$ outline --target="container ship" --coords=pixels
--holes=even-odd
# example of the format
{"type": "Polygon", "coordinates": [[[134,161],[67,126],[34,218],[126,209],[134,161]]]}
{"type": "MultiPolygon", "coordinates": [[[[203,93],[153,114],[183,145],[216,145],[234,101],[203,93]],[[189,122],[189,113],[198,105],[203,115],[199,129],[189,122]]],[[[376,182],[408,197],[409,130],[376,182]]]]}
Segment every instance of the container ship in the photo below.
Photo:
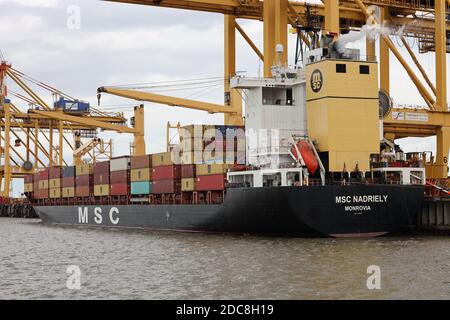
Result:
{"type": "MultiPolygon", "coordinates": [[[[244,126],[216,125],[192,125],[179,128],[180,142],[169,151],[152,154],[138,154],[113,158],[108,161],[64,167],[56,166],[42,170],[25,179],[25,193],[41,219],[47,224],[84,225],[198,232],[230,233],[291,236],[370,237],[401,232],[405,226],[413,225],[424,197],[426,178],[422,155],[417,153],[406,154],[392,141],[383,136],[383,117],[392,112],[389,99],[378,90],[378,63],[372,59],[363,58],[356,49],[340,53],[333,49],[333,42],[322,39],[324,43],[304,57],[302,67],[289,68],[280,63],[272,68],[272,77],[254,78],[235,76],[229,80],[229,86],[242,92],[245,105],[244,126]]],[[[100,87],[99,94],[111,90],[100,87]]]]}

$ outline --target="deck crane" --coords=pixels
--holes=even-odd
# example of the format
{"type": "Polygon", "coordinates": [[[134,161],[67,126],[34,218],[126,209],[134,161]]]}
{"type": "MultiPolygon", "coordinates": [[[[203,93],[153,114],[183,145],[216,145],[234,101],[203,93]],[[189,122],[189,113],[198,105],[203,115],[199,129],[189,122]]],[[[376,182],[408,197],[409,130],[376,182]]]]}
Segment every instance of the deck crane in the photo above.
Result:
{"type": "MultiPolygon", "coordinates": [[[[112,138],[108,141],[104,141],[104,139],[100,138],[94,138],[89,141],[81,145],[73,151],[74,160],[74,164],[77,165],[81,164],[83,162],[82,157],[88,155],[90,160],[89,162],[95,163],[102,155],[106,159],[110,159],[112,156],[112,138]]],[[[80,132],[75,132],[75,136],[79,138],[80,132]]]]}
{"type": "MultiPolygon", "coordinates": [[[[409,65],[389,36],[382,36],[379,40],[380,89],[390,95],[390,53],[391,51],[407,73],[423,99],[426,107],[418,110],[407,108],[393,108],[383,116],[385,137],[392,140],[405,137],[419,137],[436,136],[437,155],[426,164],[427,176],[431,178],[446,178],[448,174],[448,153],[450,149],[450,115],[447,104],[446,61],[446,53],[450,51],[450,40],[447,36],[450,32],[450,24],[445,20],[449,12],[450,0],[420,1],[405,0],[393,2],[386,0],[323,0],[322,4],[284,0],[163,0],[159,1],[137,0],[105,0],[112,2],[133,4],[219,13],[224,15],[225,71],[225,78],[228,79],[236,73],[236,29],[264,63],[264,77],[271,77],[271,67],[276,61],[277,54],[275,48],[278,43],[285,47],[282,57],[282,62],[287,63],[288,34],[286,25],[291,24],[294,28],[305,23],[305,14],[312,10],[321,24],[321,29],[338,35],[354,30],[359,30],[362,26],[377,20],[374,16],[374,11],[379,11],[378,23],[386,23],[395,28],[402,28],[403,32],[401,39],[415,65],[409,65]],[[419,52],[436,52],[436,78],[435,85],[431,82],[413,51],[404,39],[406,37],[419,39],[419,52]],[[262,54],[236,20],[237,18],[264,21],[264,46],[262,54]]],[[[172,105],[183,105],[175,98],[150,95],[145,97],[139,92],[123,92],[112,89],[104,88],[106,92],[132,98],[172,105]]],[[[229,84],[225,82],[225,105],[236,111],[235,116],[242,114],[242,99],[237,91],[229,88],[229,84]]],[[[185,101],[185,106],[204,110],[209,107],[199,102],[185,101]]],[[[371,41],[366,41],[366,54],[375,57],[375,44],[371,41]]],[[[212,112],[227,111],[218,106],[210,106],[212,112]]],[[[228,111],[225,115],[225,124],[234,123],[233,119],[229,120],[230,115],[228,111]]],[[[303,37],[304,45],[309,46],[308,39],[303,37]]]]}

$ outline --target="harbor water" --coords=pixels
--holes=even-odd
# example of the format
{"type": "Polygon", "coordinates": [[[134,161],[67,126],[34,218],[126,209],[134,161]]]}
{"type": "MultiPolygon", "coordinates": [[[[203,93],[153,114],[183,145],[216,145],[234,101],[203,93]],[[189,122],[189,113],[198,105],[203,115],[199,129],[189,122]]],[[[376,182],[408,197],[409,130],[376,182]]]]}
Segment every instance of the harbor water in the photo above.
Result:
{"type": "Polygon", "coordinates": [[[240,235],[224,235],[96,228],[92,227],[69,227],[44,225],[38,220],[0,218],[0,233],[2,241],[0,248],[0,299],[450,299],[450,238],[429,236],[389,237],[371,239],[293,238],[275,238],[240,235]],[[379,270],[379,288],[368,289],[368,280],[375,269],[379,270]],[[70,286],[74,265],[79,271],[79,289],[70,286]]]}

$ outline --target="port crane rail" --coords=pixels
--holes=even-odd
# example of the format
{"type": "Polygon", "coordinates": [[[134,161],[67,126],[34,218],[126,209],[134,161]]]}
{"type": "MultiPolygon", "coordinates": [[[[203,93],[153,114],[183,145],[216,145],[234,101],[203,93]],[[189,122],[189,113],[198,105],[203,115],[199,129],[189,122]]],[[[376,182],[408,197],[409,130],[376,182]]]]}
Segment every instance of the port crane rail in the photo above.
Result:
{"type": "MultiPolygon", "coordinates": [[[[436,136],[437,153],[425,166],[428,178],[448,178],[448,153],[450,149],[450,115],[447,103],[446,53],[450,51],[450,40],[447,36],[450,32],[450,23],[445,19],[449,12],[450,0],[421,1],[403,0],[394,1],[388,0],[323,0],[322,4],[283,0],[163,0],[159,1],[141,0],[105,0],[103,1],[219,13],[224,14],[225,79],[229,79],[236,74],[236,34],[239,32],[264,63],[264,77],[271,77],[271,68],[277,61],[276,45],[281,44],[286,48],[281,56],[282,63],[287,64],[288,25],[295,27],[305,24],[305,13],[313,11],[323,30],[337,35],[358,29],[367,24],[386,23],[390,26],[404,29],[400,39],[414,63],[412,67],[405,59],[389,35],[382,35],[379,40],[380,89],[390,94],[390,51],[403,67],[425,102],[426,108],[415,110],[407,108],[393,108],[383,119],[386,138],[392,140],[405,137],[419,137],[436,136]],[[434,85],[421,65],[405,37],[419,39],[419,52],[436,52],[436,77],[434,85]],[[264,22],[264,47],[262,53],[237,22],[237,18],[257,20],[264,22]],[[410,116],[396,117],[399,113],[410,116]]],[[[117,91],[113,88],[102,88],[105,92],[133,99],[184,107],[211,112],[225,112],[225,124],[242,124],[242,99],[238,90],[229,88],[229,81],[225,81],[225,105],[229,110],[216,105],[209,106],[197,101],[180,101],[172,97],[144,94],[136,90],[131,92],[117,91]]],[[[375,57],[375,42],[366,40],[366,55],[375,57]]],[[[302,34],[298,34],[305,46],[312,47],[309,39],[302,34]]]]}

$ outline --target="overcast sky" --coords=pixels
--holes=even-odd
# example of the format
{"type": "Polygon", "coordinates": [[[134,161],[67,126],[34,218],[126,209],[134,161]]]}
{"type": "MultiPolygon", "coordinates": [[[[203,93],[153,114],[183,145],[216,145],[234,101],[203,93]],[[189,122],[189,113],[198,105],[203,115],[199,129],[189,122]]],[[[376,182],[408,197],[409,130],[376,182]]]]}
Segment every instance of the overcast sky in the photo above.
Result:
{"type": "MultiPolygon", "coordinates": [[[[0,0],[0,48],[7,59],[15,68],[56,87],[78,98],[87,100],[96,105],[96,90],[99,86],[202,78],[223,76],[223,16],[218,14],[105,2],[92,0],[0,0]],[[80,29],[69,28],[73,14],[80,10],[80,29]]],[[[182,124],[201,123],[222,123],[223,116],[146,103],[146,139],[148,152],[164,151],[165,145],[165,126],[168,120],[174,123],[181,120],[182,124]]],[[[392,56],[391,93],[397,104],[423,104],[419,95],[406,74],[392,56]]],[[[247,71],[247,75],[257,75],[262,66],[253,52],[240,37],[238,43],[238,70],[247,71]]],[[[262,22],[242,20],[239,22],[258,46],[262,48],[262,22]]],[[[112,106],[122,105],[112,110],[130,111],[133,101],[105,96],[103,100],[104,108],[111,110],[112,106]]],[[[107,134],[114,137],[116,155],[129,153],[130,135],[107,134]]],[[[403,143],[407,152],[434,148],[433,139],[421,139],[403,143]]],[[[219,86],[197,98],[223,104],[223,88],[219,86]]],[[[420,57],[423,65],[434,80],[434,54],[425,54],[420,57]]],[[[364,50],[361,41],[351,45],[364,50]]],[[[290,34],[290,47],[294,44],[295,36],[290,34]]],[[[179,96],[190,96],[192,92],[180,92],[179,96]]],[[[291,62],[294,56],[292,50],[290,54],[291,62]]]]}

